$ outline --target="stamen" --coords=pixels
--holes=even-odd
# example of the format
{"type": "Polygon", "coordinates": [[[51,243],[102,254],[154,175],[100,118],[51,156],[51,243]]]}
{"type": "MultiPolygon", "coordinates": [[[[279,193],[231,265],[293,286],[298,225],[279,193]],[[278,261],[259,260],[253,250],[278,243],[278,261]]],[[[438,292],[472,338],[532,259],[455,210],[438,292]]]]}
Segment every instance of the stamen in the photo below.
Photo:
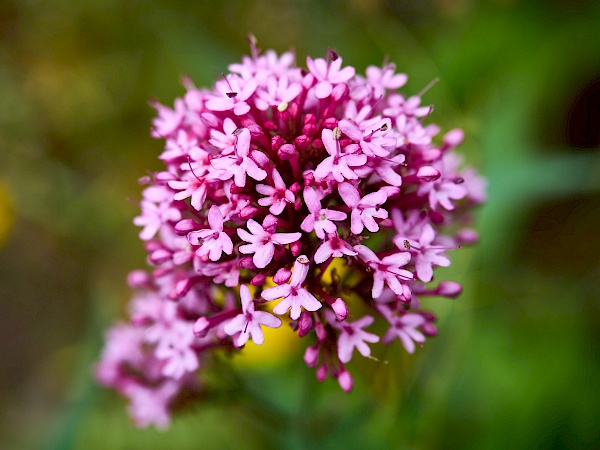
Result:
{"type": "Polygon", "coordinates": [[[236,97],[239,94],[236,92],[234,92],[232,87],[229,81],[224,73],[221,73],[222,76],[226,82],[230,90],[231,91],[226,93],[227,97],[232,98],[236,97]]]}
{"type": "Polygon", "coordinates": [[[280,112],[283,112],[288,108],[289,104],[287,102],[283,101],[277,106],[277,110],[280,112]]]}
{"type": "Polygon", "coordinates": [[[251,33],[250,32],[247,36],[247,37],[250,47],[252,58],[254,60],[256,60],[258,56],[257,42],[257,38],[251,33]]]}
{"type": "Polygon", "coordinates": [[[406,250],[410,250],[411,249],[411,245],[409,241],[405,239],[403,242],[403,245],[406,250]]]}
{"type": "Polygon", "coordinates": [[[428,90],[440,81],[438,77],[436,77],[421,90],[417,95],[418,97],[422,97],[428,90]]]}
{"type": "Polygon", "coordinates": [[[193,169],[191,159],[189,155],[185,155],[187,156],[187,161],[189,165],[190,169],[190,170],[195,178],[200,182],[202,181],[195,173],[193,169]]]}
{"type": "Polygon", "coordinates": [[[333,131],[333,137],[335,140],[339,140],[341,136],[341,129],[339,127],[335,127],[332,131],[333,131]]]}

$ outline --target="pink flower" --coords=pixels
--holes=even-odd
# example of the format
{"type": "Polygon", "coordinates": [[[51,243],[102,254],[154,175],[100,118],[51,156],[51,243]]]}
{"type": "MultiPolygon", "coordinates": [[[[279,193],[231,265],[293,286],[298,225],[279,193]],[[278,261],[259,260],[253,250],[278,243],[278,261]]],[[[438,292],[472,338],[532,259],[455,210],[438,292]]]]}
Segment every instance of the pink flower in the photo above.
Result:
{"type": "Polygon", "coordinates": [[[216,261],[220,259],[223,251],[230,256],[233,250],[233,244],[230,237],[223,231],[223,216],[220,210],[217,206],[213,205],[210,209],[208,215],[208,220],[210,228],[197,231],[190,232],[188,236],[189,242],[193,245],[201,245],[197,251],[197,255],[202,258],[208,255],[211,261],[216,261]]]}
{"type": "Polygon", "coordinates": [[[325,315],[330,325],[341,331],[338,338],[337,349],[338,358],[343,363],[347,363],[351,360],[353,351],[355,348],[365,357],[370,356],[371,351],[367,343],[375,343],[379,341],[379,336],[366,332],[362,328],[371,325],[374,321],[373,316],[365,316],[360,319],[353,322],[345,321],[341,322],[337,321],[334,313],[330,310],[326,310],[325,315]]]}
{"type": "Polygon", "coordinates": [[[256,80],[252,79],[245,81],[236,75],[231,75],[222,80],[218,81],[215,86],[220,95],[211,96],[205,104],[208,109],[214,111],[225,111],[232,110],[237,117],[245,114],[251,109],[247,101],[257,88],[257,84],[256,80]]]}
{"type": "Polygon", "coordinates": [[[366,72],[368,82],[372,87],[374,92],[373,93],[375,98],[379,98],[385,94],[386,90],[395,90],[406,84],[408,78],[406,74],[394,74],[396,66],[392,63],[386,65],[382,68],[371,66],[367,67],[366,72]]]}
{"type": "Polygon", "coordinates": [[[385,343],[389,343],[397,338],[401,341],[408,353],[413,353],[415,349],[415,342],[419,344],[425,342],[425,336],[416,328],[424,325],[426,322],[422,315],[410,313],[399,315],[395,315],[389,307],[385,305],[377,305],[377,308],[391,325],[382,340],[385,343]]]}
{"type": "Polygon", "coordinates": [[[304,190],[304,196],[305,202],[311,214],[307,215],[299,227],[306,232],[315,231],[316,235],[321,239],[325,239],[325,233],[332,234],[337,231],[336,225],[331,221],[338,221],[346,219],[347,215],[343,212],[327,209],[323,209],[316,193],[314,189],[307,187],[304,190]]]}
{"type": "Polygon", "coordinates": [[[396,138],[385,136],[391,128],[391,121],[389,118],[383,119],[376,117],[368,121],[362,123],[362,129],[350,120],[344,119],[339,122],[339,126],[342,132],[351,139],[359,144],[364,154],[371,157],[379,156],[380,157],[386,157],[395,146],[396,142],[396,138]]]}
{"type": "Polygon", "coordinates": [[[435,240],[435,231],[431,225],[427,222],[423,227],[418,241],[404,237],[399,235],[394,238],[394,242],[397,247],[404,250],[408,247],[411,251],[416,252],[415,263],[416,273],[420,280],[424,282],[429,282],[432,278],[434,265],[446,267],[450,265],[450,260],[445,256],[439,254],[445,251],[445,247],[431,247],[430,244],[435,240]]]}
{"type": "Polygon", "coordinates": [[[375,300],[380,297],[383,291],[384,283],[388,285],[392,291],[398,295],[410,298],[410,291],[406,285],[401,282],[407,282],[414,278],[412,273],[400,268],[407,264],[411,258],[410,253],[406,252],[397,253],[387,256],[380,260],[374,252],[364,245],[358,245],[353,248],[357,251],[359,257],[369,265],[374,271],[373,277],[374,281],[372,292],[372,296],[375,300]]]}
{"type": "Polygon", "coordinates": [[[240,187],[244,187],[246,183],[246,175],[258,181],[265,180],[267,173],[258,166],[255,160],[250,155],[250,144],[251,136],[248,128],[243,128],[238,135],[235,150],[235,156],[225,156],[211,160],[211,163],[214,168],[220,170],[222,174],[219,178],[225,180],[233,177],[236,185],[240,187]]]}
{"type": "Polygon", "coordinates": [[[315,88],[315,94],[317,98],[322,99],[327,98],[331,93],[333,89],[333,85],[345,82],[351,79],[355,73],[355,68],[348,66],[341,70],[342,58],[336,56],[330,63],[320,57],[314,60],[307,56],[307,66],[318,82],[315,88]]]}
{"type": "Polygon", "coordinates": [[[290,244],[299,240],[302,234],[298,232],[294,233],[274,233],[275,226],[267,227],[262,226],[252,219],[248,219],[247,225],[250,233],[243,229],[238,229],[237,233],[240,238],[249,243],[240,247],[240,252],[244,254],[254,254],[253,261],[257,268],[264,268],[269,264],[273,257],[275,250],[275,244],[282,245],[290,244]]]}
{"type": "Polygon", "coordinates": [[[315,176],[319,179],[323,179],[330,175],[337,181],[341,182],[346,179],[351,180],[358,179],[358,175],[349,167],[361,166],[367,162],[367,156],[360,154],[349,154],[341,153],[339,141],[334,139],[332,130],[324,129],[322,132],[322,141],[327,151],[330,156],[326,158],[319,164],[315,170],[315,176]]]}
{"type": "Polygon", "coordinates": [[[386,219],[388,215],[387,211],[379,207],[387,200],[387,195],[385,191],[381,189],[365,196],[361,200],[358,190],[349,183],[345,182],[338,185],[338,190],[340,195],[348,207],[352,209],[351,218],[351,231],[355,234],[361,234],[365,226],[371,232],[375,232],[379,230],[379,226],[373,218],[386,219]]]}
{"type": "Polygon", "coordinates": [[[277,328],[281,326],[282,322],[279,318],[267,312],[261,311],[255,311],[254,301],[247,286],[241,284],[240,291],[240,295],[243,312],[224,325],[223,329],[228,335],[232,336],[237,335],[235,343],[237,347],[243,346],[247,341],[251,337],[255,344],[260,345],[264,342],[264,335],[261,326],[262,325],[272,328],[277,328]]]}
{"type": "Polygon", "coordinates": [[[164,187],[158,186],[152,186],[144,189],[144,200],[141,201],[142,215],[138,216],[134,219],[134,224],[138,226],[143,226],[144,228],[139,235],[140,239],[145,240],[149,240],[153,238],[159,230],[169,222],[175,222],[180,220],[181,214],[179,210],[170,205],[169,198],[173,196],[164,187]]]}
{"type": "Polygon", "coordinates": [[[299,318],[302,308],[308,311],[315,311],[321,308],[321,304],[312,294],[302,287],[309,270],[309,264],[308,259],[305,255],[301,255],[296,260],[291,279],[289,283],[268,288],[262,292],[261,296],[266,300],[274,300],[283,297],[283,299],[273,308],[273,312],[277,314],[284,314],[291,308],[290,317],[295,320],[299,318]]]}
{"type": "Polygon", "coordinates": [[[334,233],[329,235],[328,239],[323,242],[316,251],[314,257],[315,263],[319,264],[325,261],[331,257],[343,257],[344,255],[351,256],[357,255],[357,254],[348,243],[341,239],[337,233],[334,233]]]}
{"type": "Polygon", "coordinates": [[[293,204],[295,200],[295,196],[291,190],[287,189],[286,185],[276,168],[272,170],[272,175],[274,187],[272,186],[261,184],[256,185],[257,192],[268,197],[258,199],[258,204],[262,206],[270,206],[269,210],[271,214],[278,215],[282,213],[287,204],[293,204]]]}

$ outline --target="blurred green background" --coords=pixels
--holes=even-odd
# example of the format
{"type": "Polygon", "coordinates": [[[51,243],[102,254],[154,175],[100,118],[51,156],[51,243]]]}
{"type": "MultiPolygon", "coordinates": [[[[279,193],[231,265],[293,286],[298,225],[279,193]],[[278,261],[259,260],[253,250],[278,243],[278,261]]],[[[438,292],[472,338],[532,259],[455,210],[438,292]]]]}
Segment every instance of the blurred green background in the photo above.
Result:
{"type": "Polygon", "coordinates": [[[317,1],[187,2],[126,0],[4,0],[0,6],[0,353],[0,448],[95,449],[359,448],[364,449],[527,449],[600,448],[600,2],[593,0],[530,0],[317,1]],[[209,85],[232,63],[248,52],[246,33],[255,33],[262,48],[295,49],[301,66],[306,56],[321,57],[330,46],[361,73],[370,64],[379,65],[387,54],[410,79],[403,92],[415,93],[437,76],[441,81],[424,96],[436,108],[430,120],[445,128],[462,127],[468,135],[461,151],[489,179],[489,202],[477,212],[481,244],[453,253],[453,267],[438,270],[438,279],[456,279],[464,284],[464,293],[457,301],[433,299],[427,306],[439,313],[439,335],[410,357],[398,344],[375,347],[374,354],[386,363],[355,358],[349,366],[355,377],[355,391],[346,396],[331,379],[320,385],[301,359],[301,348],[280,362],[236,364],[218,357],[205,373],[210,395],[177,415],[169,431],[135,430],[126,414],[124,400],[94,384],[90,369],[100,350],[103,329],[123,313],[130,294],[124,280],[128,270],[144,266],[144,253],[131,220],[137,213],[138,177],[158,168],[162,143],[147,136],[154,112],[147,104],[151,96],[168,105],[183,92],[179,77],[189,74],[198,87],[209,85]]]}

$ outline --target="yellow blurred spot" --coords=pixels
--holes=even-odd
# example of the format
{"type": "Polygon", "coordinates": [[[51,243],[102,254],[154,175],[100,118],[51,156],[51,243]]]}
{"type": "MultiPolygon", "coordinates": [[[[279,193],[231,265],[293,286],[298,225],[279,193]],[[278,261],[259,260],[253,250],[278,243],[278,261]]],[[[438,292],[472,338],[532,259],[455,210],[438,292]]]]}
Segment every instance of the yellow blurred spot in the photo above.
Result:
{"type": "Polygon", "coordinates": [[[255,344],[249,340],[239,354],[234,360],[234,364],[241,366],[273,366],[279,364],[283,360],[294,354],[299,345],[301,340],[291,328],[285,319],[281,327],[275,329],[266,327],[262,327],[265,339],[264,343],[260,346],[255,344]]]}
{"type": "Polygon", "coordinates": [[[14,210],[12,200],[2,182],[0,180],[0,245],[3,245],[8,235],[14,221],[14,210]]]}

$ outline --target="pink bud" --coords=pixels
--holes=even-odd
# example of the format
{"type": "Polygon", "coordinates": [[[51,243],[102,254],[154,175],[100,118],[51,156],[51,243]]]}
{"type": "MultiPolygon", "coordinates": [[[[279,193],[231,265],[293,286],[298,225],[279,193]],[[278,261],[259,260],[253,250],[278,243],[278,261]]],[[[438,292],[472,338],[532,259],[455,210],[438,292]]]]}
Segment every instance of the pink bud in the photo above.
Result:
{"type": "Polygon", "coordinates": [[[297,151],[294,145],[290,144],[284,144],[279,148],[277,152],[278,156],[281,160],[288,160],[292,158],[297,156],[297,151]]]}
{"type": "Polygon", "coordinates": [[[322,143],[321,139],[317,138],[312,141],[312,147],[316,149],[323,149],[324,147],[323,143],[322,143]]]}
{"type": "Polygon", "coordinates": [[[293,256],[296,257],[300,255],[302,250],[302,245],[300,241],[299,240],[290,244],[290,249],[292,253],[293,256]]]}
{"type": "Polygon", "coordinates": [[[289,270],[285,268],[280,268],[275,274],[273,277],[273,281],[277,284],[279,285],[287,283],[291,276],[292,272],[289,270]]]}
{"type": "Polygon", "coordinates": [[[478,234],[475,230],[471,229],[464,229],[460,231],[459,231],[457,235],[457,241],[462,244],[474,244],[478,242],[479,238],[478,234]]]}
{"type": "Polygon", "coordinates": [[[278,126],[273,122],[268,120],[263,123],[263,127],[268,130],[271,131],[276,131],[278,130],[278,126]]]}
{"type": "Polygon", "coordinates": [[[230,193],[233,195],[235,195],[243,191],[244,188],[242,187],[237,186],[235,183],[232,183],[230,187],[230,193]]]}
{"type": "Polygon", "coordinates": [[[445,148],[454,148],[461,144],[464,139],[464,132],[460,129],[452,129],[445,134],[444,139],[444,144],[445,148]]]}
{"type": "Polygon", "coordinates": [[[294,182],[289,188],[292,193],[297,194],[301,191],[301,187],[299,183],[298,182],[294,182]]]}
{"type": "Polygon", "coordinates": [[[264,133],[261,126],[253,122],[246,125],[245,126],[250,132],[252,138],[254,139],[258,139],[264,135],[264,133]]]}
{"type": "Polygon", "coordinates": [[[338,120],[334,117],[329,117],[323,121],[323,126],[328,129],[330,129],[332,130],[338,126],[338,120]]]}
{"type": "Polygon", "coordinates": [[[191,231],[197,230],[199,229],[199,225],[194,222],[193,219],[183,219],[176,224],[174,228],[175,231],[178,235],[183,236],[190,232],[191,231]]]}
{"type": "Polygon", "coordinates": [[[210,322],[204,317],[200,317],[195,323],[193,327],[193,331],[196,336],[199,337],[204,337],[207,335],[210,328],[210,322]]]}
{"type": "Polygon", "coordinates": [[[307,149],[310,145],[312,141],[306,134],[302,134],[304,135],[297,136],[294,141],[297,148],[301,151],[303,151],[307,149]]]}
{"type": "Polygon", "coordinates": [[[434,148],[422,152],[421,156],[424,161],[429,161],[427,162],[435,161],[441,158],[442,153],[441,150],[434,148]]]}
{"type": "Polygon", "coordinates": [[[319,366],[316,372],[316,376],[318,381],[320,382],[324,381],[327,376],[327,367],[325,364],[321,364],[323,365],[319,366]]]}
{"type": "Polygon", "coordinates": [[[301,315],[298,321],[298,331],[299,337],[302,337],[306,335],[311,330],[313,323],[313,321],[310,313],[305,311],[301,315]]]}
{"type": "Polygon", "coordinates": [[[314,114],[310,113],[306,114],[305,114],[303,118],[303,123],[304,125],[311,124],[315,124],[316,122],[316,117],[314,114]]]}
{"type": "Polygon", "coordinates": [[[263,274],[257,274],[251,279],[250,284],[252,284],[254,286],[262,286],[265,282],[267,277],[263,274]]]}
{"type": "Polygon", "coordinates": [[[240,268],[249,269],[255,269],[256,267],[253,262],[252,256],[248,256],[246,257],[241,258],[238,264],[240,268]]]}
{"type": "Polygon", "coordinates": [[[303,135],[308,136],[306,137],[311,137],[315,135],[317,131],[317,129],[316,125],[311,123],[311,124],[305,124],[302,130],[303,135]]]}
{"type": "Polygon", "coordinates": [[[151,286],[151,279],[148,273],[142,270],[135,270],[130,272],[127,278],[127,284],[132,288],[147,288],[151,286]]]}
{"type": "Polygon", "coordinates": [[[285,139],[278,135],[276,135],[271,138],[271,145],[273,149],[273,150],[277,151],[280,147],[286,143],[285,139]]]}
{"type": "Polygon", "coordinates": [[[155,174],[155,180],[159,182],[166,182],[177,179],[174,174],[173,174],[169,172],[163,172],[165,171],[155,174]]]}
{"type": "Polygon", "coordinates": [[[331,305],[331,306],[334,311],[336,315],[336,319],[339,321],[343,321],[348,315],[348,310],[347,306],[344,301],[340,298],[337,298],[331,305]]]}
{"type": "Polygon", "coordinates": [[[441,176],[440,172],[436,169],[430,166],[423,166],[418,169],[417,173],[417,177],[420,181],[427,182],[431,182],[437,180],[441,176]]]}
{"type": "Polygon", "coordinates": [[[253,217],[254,215],[258,210],[257,208],[251,205],[248,205],[243,208],[242,209],[239,214],[240,219],[245,220],[247,220],[253,217]]]}
{"type": "Polygon", "coordinates": [[[316,366],[318,362],[319,350],[318,348],[311,347],[307,347],[304,354],[304,360],[308,367],[314,367],[316,366]]]}
{"type": "Polygon", "coordinates": [[[176,283],[175,288],[175,292],[178,298],[182,297],[187,294],[193,285],[192,280],[191,278],[187,278],[180,280],[176,283]]]}
{"type": "Polygon", "coordinates": [[[153,251],[150,255],[149,259],[153,264],[158,265],[162,264],[164,262],[168,261],[171,257],[171,252],[165,249],[160,249],[153,251]]]}
{"type": "Polygon", "coordinates": [[[423,332],[428,336],[436,336],[437,334],[437,329],[433,323],[428,322],[428,323],[423,324],[421,328],[422,328],[423,332]]]}
{"type": "Polygon", "coordinates": [[[455,298],[459,296],[462,292],[462,287],[459,283],[451,281],[444,281],[440,282],[436,291],[440,295],[451,298],[455,298]]]}
{"type": "Polygon", "coordinates": [[[323,342],[325,340],[326,336],[326,331],[324,327],[321,323],[317,321],[315,325],[315,331],[319,342],[323,342]]]}
{"type": "Polygon", "coordinates": [[[432,222],[437,225],[439,225],[443,223],[444,222],[444,218],[443,214],[437,211],[430,211],[429,213],[429,217],[432,222]]]}
{"type": "Polygon", "coordinates": [[[341,372],[338,377],[338,382],[341,388],[347,393],[348,393],[352,390],[353,384],[353,379],[349,372],[344,369],[341,372]]]}

